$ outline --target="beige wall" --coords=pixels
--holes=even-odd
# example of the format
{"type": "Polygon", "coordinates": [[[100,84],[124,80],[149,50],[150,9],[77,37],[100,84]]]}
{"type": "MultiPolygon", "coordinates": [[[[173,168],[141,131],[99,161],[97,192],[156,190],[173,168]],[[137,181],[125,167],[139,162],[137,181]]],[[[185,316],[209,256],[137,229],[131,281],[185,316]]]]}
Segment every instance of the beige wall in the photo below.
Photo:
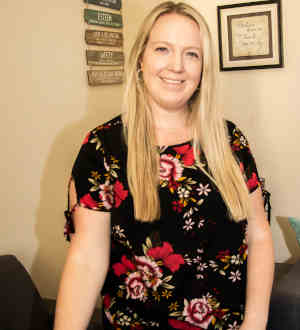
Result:
{"type": "MultiPolygon", "coordinates": [[[[1,208],[0,254],[15,253],[31,273],[43,296],[55,297],[67,246],[62,237],[63,211],[66,201],[66,187],[71,166],[85,132],[119,112],[121,103],[121,86],[87,87],[83,36],[84,26],[82,17],[83,1],[62,0],[40,1],[17,1],[2,0],[0,4],[0,35],[1,39],[0,66],[1,96],[0,100],[1,122],[1,143],[0,188],[1,208]]],[[[283,1],[283,22],[285,53],[285,69],[243,71],[219,73],[223,103],[228,117],[240,125],[250,140],[261,174],[266,177],[268,187],[272,194],[273,217],[272,225],[277,261],[288,260],[296,248],[292,236],[284,225],[279,226],[277,216],[282,223],[288,215],[300,216],[299,190],[300,184],[298,176],[300,159],[298,143],[300,136],[298,127],[300,120],[300,103],[297,88],[300,84],[299,73],[300,45],[297,41],[298,14],[300,5],[296,0],[283,1]]],[[[131,44],[144,12],[161,0],[123,0],[125,47],[126,52],[131,44]]],[[[209,21],[214,36],[217,41],[216,5],[241,1],[206,1],[190,0],[189,2],[200,8],[209,21]]]]}

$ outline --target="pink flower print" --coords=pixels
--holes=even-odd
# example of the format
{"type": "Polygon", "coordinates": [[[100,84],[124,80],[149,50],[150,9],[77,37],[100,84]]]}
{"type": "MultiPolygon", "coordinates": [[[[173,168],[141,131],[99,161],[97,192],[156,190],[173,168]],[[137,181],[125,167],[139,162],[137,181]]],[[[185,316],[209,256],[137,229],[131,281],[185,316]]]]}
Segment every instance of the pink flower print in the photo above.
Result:
{"type": "Polygon", "coordinates": [[[158,247],[152,248],[148,250],[147,254],[155,260],[159,260],[159,259],[163,260],[164,265],[168,268],[173,272],[177,271],[180,267],[180,265],[184,264],[184,260],[182,256],[178,254],[173,254],[173,249],[171,245],[167,242],[163,242],[163,243],[162,247],[158,247]]]}
{"type": "Polygon", "coordinates": [[[135,265],[124,255],[123,255],[121,259],[121,263],[117,263],[112,266],[113,269],[115,274],[118,276],[125,274],[130,271],[135,271],[136,269],[135,265]]]}
{"type": "Polygon", "coordinates": [[[230,276],[229,279],[233,281],[232,282],[240,281],[241,279],[241,274],[239,270],[235,271],[237,272],[230,272],[230,276]]]}
{"type": "Polygon", "coordinates": [[[110,168],[107,162],[106,161],[105,157],[104,160],[104,167],[107,172],[111,171],[110,170],[110,168]]]}
{"type": "Polygon", "coordinates": [[[106,181],[104,184],[100,185],[101,192],[100,190],[99,195],[99,196],[102,201],[104,206],[107,210],[111,209],[114,203],[113,190],[113,188],[109,181],[106,181]]]}
{"type": "Polygon", "coordinates": [[[210,184],[204,185],[200,183],[199,186],[199,188],[195,189],[198,191],[198,195],[200,196],[203,195],[208,196],[208,193],[211,192],[211,188],[210,190],[209,185],[210,184]]]}
{"type": "Polygon", "coordinates": [[[199,265],[197,267],[197,271],[203,272],[206,268],[208,268],[207,264],[205,263],[199,263],[199,265]]]}
{"type": "Polygon", "coordinates": [[[180,146],[178,147],[174,147],[175,152],[181,155],[181,159],[184,165],[187,166],[191,166],[193,165],[195,161],[193,149],[191,145],[187,144],[187,145],[180,146]]]}
{"type": "Polygon", "coordinates": [[[207,329],[212,320],[212,312],[213,312],[212,308],[209,304],[206,297],[205,297],[198,299],[200,298],[193,299],[189,302],[185,299],[184,303],[185,307],[184,306],[183,316],[185,316],[185,321],[195,326],[201,327],[199,328],[202,329],[207,329]]]}
{"type": "Polygon", "coordinates": [[[148,257],[141,256],[137,256],[135,257],[136,267],[137,269],[141,274],[146,287],[151,288],[154,290],[156,290],[158,286],[162,283],[161,276],[162,278],[162,273],[158,265],[148,257]]]}
{"type": "Polygon", "coordinates": [[[127,293],[127,297],[126,298],[136,299],[141,301],[145,301],[147,296],[146,297],[146,292],[147,290],[144,282],[143,281],[142,276],[140,272],[133,272],[127,277],[125,281],[127,293]]]}
{"type": "Polygon", "coordinates": [[[228,330],[239,330],[240,328],[240,327],[237,323],[237,321],[234,321],[234,323],[229,325],[229,326],[228,330]]]}
{"type": "Polygon", "coordinates": [[[117,180],[113,186],[111,185],[109,181],[107,181],[103,184],[99,186],[101,190],[99,194],[100,198],[102,201],[105,208],[109,210],[110,209],[114,206],[117,208],[119,207],[123,200],[125,200],[128,194],[128,190],[124,190],[123,184],[119,181],[117,180]]]}
{"type": "Polygon", "coordinates": [[[80,205],[81,205],[90,209],[97,209],[98,207],[98,203],[94,200],[90,194],[88,194],[84,195],[81,199],[80,197],[80,205]]]}
{"type": "Polygon", "coordinates": [[[191,220],[193,219],[188,219],[186,220],[185,221],[185,225],[183,227],[184,230],[189,231],[189,230],[193,229],[193,225],[196,223],[191,220]]]}
{"type": "Polygon", "coordinates": [[[205,220],[201,218],[200,219],[198,223],[198,228],[202,228],[204,226],[205,220]]]}
{"type": "Polygon", "coordinates": [[[160,158],[160,180],[175,181],[177,180],[182,176],[183,168],[179,160],[171,155],[162,154],[160,158]]]}
{"type": "Polygon", "coordinates": [[[114,185],[114,189],[115,207],[117,208],[119,207],[123,200],[125,200],[128,195],[128,191],[126,190],[124,190],[124,188],[123,184],[119,181],[117,180],[115,184],[114,185]]]}
{"type": "Polygon", "coordinates": [[[178,195],[180,199],[186,199],[184,200],[188,199],[188,198],[190,195],[190,191],[188,189],[181,187],[180,186],[177,190],[178,195]]]}

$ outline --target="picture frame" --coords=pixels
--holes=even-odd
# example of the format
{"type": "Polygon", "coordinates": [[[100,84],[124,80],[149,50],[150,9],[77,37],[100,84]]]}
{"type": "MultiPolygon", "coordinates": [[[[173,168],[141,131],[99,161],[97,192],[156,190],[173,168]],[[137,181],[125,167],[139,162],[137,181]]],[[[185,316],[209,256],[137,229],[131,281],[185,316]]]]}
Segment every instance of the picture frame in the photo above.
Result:
{"type": "Polygon", "coordinates": [[[220,71],[277,68],[283,67],[282,35],[281,20],[281,0],[269,0],[267,1],[252,2],[218,6],[217,5],[218,23],[219,49],[219,57],[220,71]]]}

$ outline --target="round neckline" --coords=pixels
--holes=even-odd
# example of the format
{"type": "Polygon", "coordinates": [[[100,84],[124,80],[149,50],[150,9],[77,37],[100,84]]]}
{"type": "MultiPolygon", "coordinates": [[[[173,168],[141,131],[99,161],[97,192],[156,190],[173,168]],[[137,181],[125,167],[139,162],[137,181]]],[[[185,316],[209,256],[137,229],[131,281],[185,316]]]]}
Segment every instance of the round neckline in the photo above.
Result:
{"type": "Polygon", "coordinates": [[[171,148],[185,146],[183,145],[189,144],[191,145],[193,140],[191,139],[189,140],[188,140],[184,142],[176,144],[170,145],[165,145],[157,146],[157,148],[167,150],[165,149],[171,148]]]}

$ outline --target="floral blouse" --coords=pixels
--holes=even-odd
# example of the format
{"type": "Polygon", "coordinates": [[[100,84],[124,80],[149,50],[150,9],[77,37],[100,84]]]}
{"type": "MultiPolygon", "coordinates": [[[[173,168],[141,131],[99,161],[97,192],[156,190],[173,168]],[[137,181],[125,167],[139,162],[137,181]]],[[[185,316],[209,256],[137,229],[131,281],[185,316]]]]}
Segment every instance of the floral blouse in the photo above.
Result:
{"type": "MultiPolygon", "coordinates": [[[[247,221],[235,222],[230,220],[226,206],[217,188],[195,163],[191,141],[176,145],[160,148],[160,182],[159,193],[161,204],[161,218],[151,223],[142,223],[134,219],[133,200],[129,191],[126,173],[126,147],[122,135],[123,128],[120,115],[112,120],[92,130],[85,139],[74,165],[72,173],[77,193],[78,205],[97,211],[111,212],[111,250],[109,271],[102,291],[104,329],[182,329],[191,330],[210,329],[237,330],[242,322],[245,300],[247,256],[247,221]]],[[[246,139],[239,129],[232,122],[227,122],[230,144],[242,171],[250,192],[254,191],[259,185],[257,170],[246,139]]],[[[74,232],[71,212],[66,210],[67,220],[65,227],[65,235],[69,240],[69,234],[74,232]]]]}

